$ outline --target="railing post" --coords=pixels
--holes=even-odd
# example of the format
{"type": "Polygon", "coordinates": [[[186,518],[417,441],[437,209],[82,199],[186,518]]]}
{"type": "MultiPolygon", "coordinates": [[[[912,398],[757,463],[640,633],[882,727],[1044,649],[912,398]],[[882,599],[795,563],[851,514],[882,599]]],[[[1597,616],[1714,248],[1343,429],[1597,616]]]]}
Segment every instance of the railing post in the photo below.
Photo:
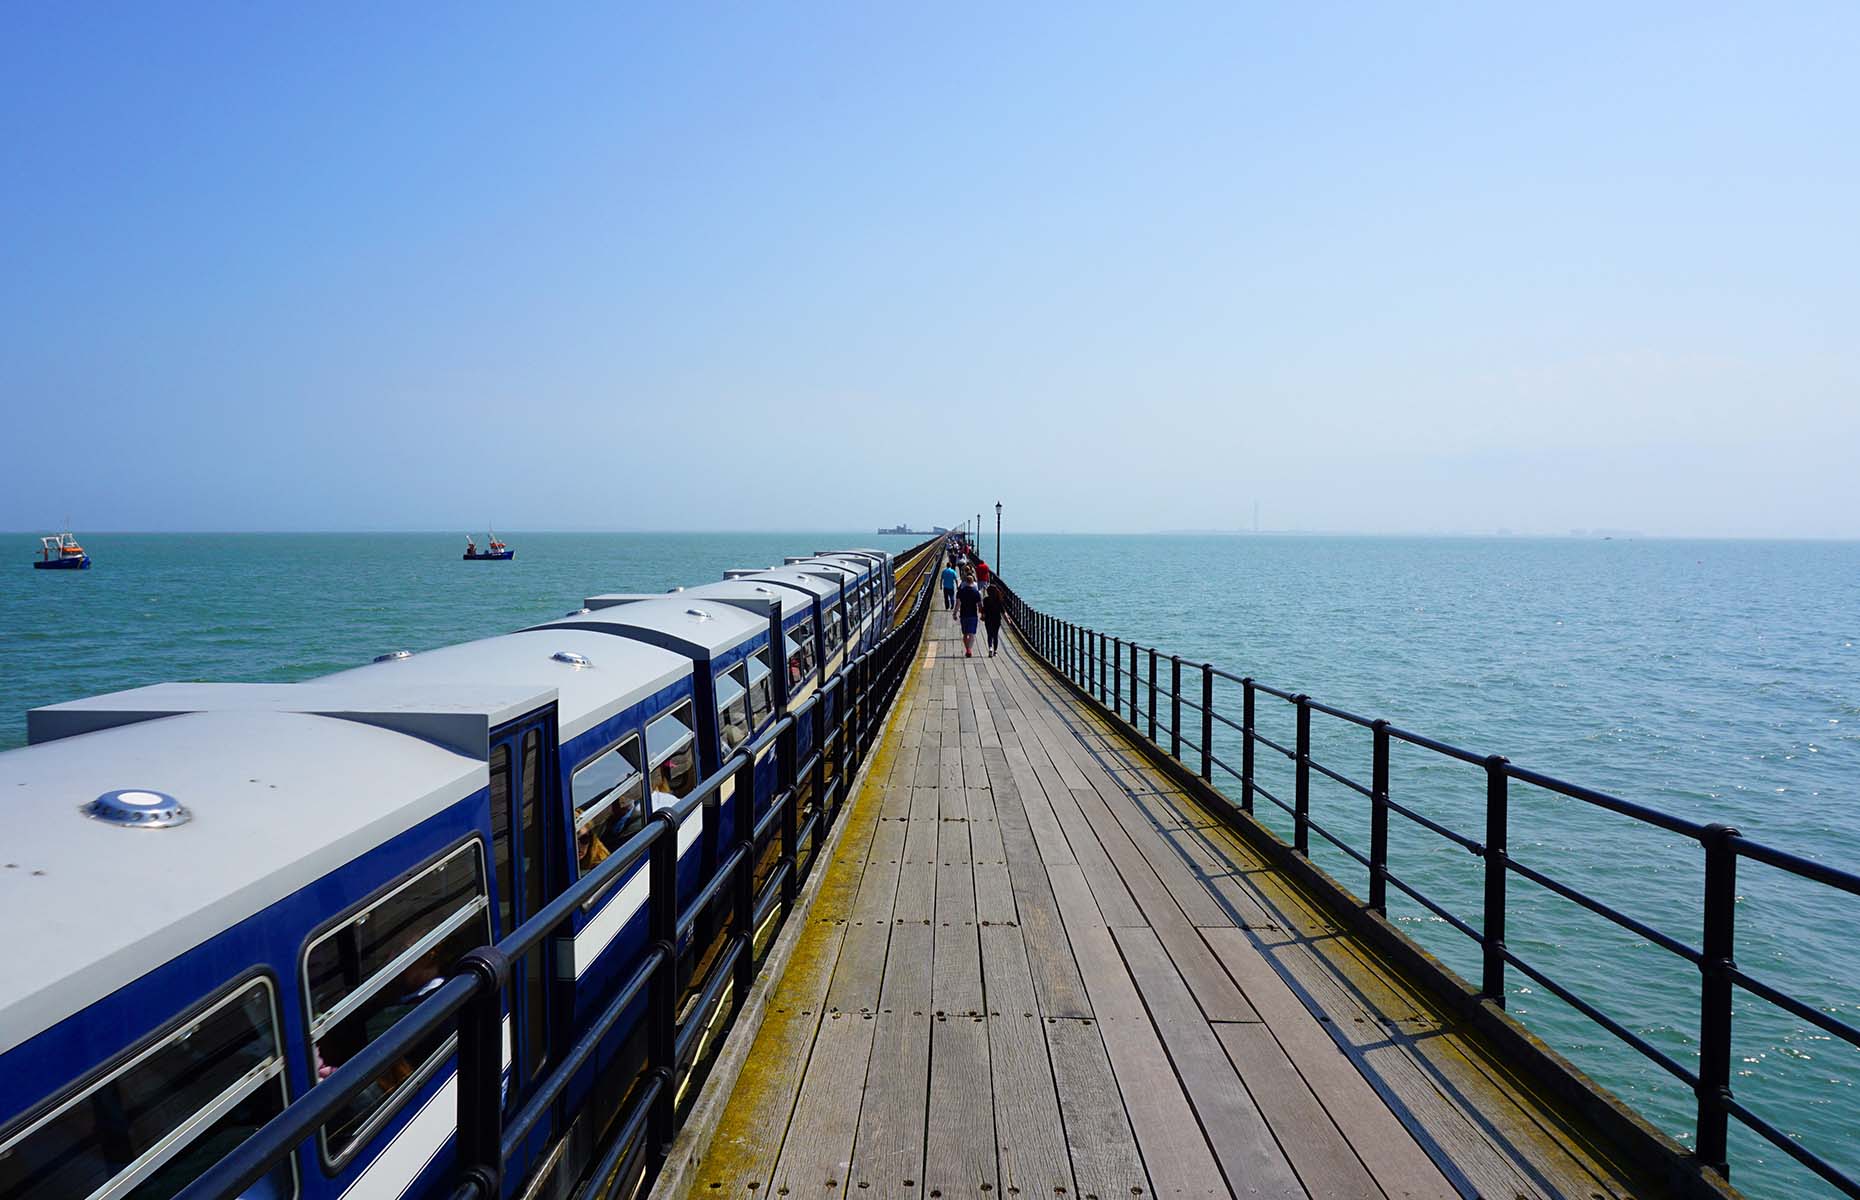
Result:
{"type": "Polygon", "coordinates": [[[650,819],[660,823],[659,833],[649,849],[649,940],[663,956],[651,979],[647,1044],[649,1069],[660,1078],[650,1117],[651,1143],[657,1156],[668,1153],[674,1130],[677,1087],[676,1038],[676,1000],[679,970],[677,940],[678,904],[676,869],[678,824],[668,811],[662,810],[650,819]]]}
{"type": "Polygon", "coordinates": [[[1114,715],[1121,715],[1122,679],[1123,679],[1122,658],[1123,642],[1118,638],[1113,638],[1111,654],[1112,684],[1110,696],[1110,706],[1114,715]]]}
{"type": "Polygon", "coordinates": [[[1138,710],[1139,706],[1138,693],[1139,680],[1138,675],[1138,645],[1133,641],[1129,648],[1130,657],[1129,668],[1130,689],[1129,696],[1129,711],[1130,723],[1133,728],[1138,727],[1138,710]]]}
{"type": "Polygon", "coordinates": [[[1098,634],[1097,647],[1098,688],[1097,693],[1100,705],[1104,704],[1107,698],[1107,686],[1109,675],[1109,666],[1107,661],[1109,648],[1109,635],[1102,632],[1098,634]]]}
{"type": "Polygon", "coordinates": [[[1372,723],[1373,737],[1369,892],[1371,908],[1386,917],[1386,883],[1388,847],[1389,754],[1390,748],[1387,719],[1378,719],[1372,723]]]}
{"type": "Polygon", "coordinates": [[[1157,677],[1158,655],[1156,648],[1151,647],[1148,652],[1148,736],[1153,745],[1157,740],[1157,677]]]}
{"type": "MultiPolygon", "coordinates": [[[[814,758],[810,791],[818,830],[825,827],[827,742],[826,695],[819,692],[813,712],[813,752],[814,758]]],[[[798,896],[798,880],[799,794],[798,789],[791,796],[783,814],[781,831],[783,860],[786,866],[782,890],[783,914],[791,913],[798,896]]]]}
{"type": "Polygon", "coordinates": [[[1508,805],[1507,759],[1493,754],[1485,760],[1487,783],[1484,900],[1482,993],[1501,1008],[1505,1007],[1505,937],[1508,805]]]}
{"type": "MultiPolygon", "coordinates": [[[[734,922],[742,941],[733,976],[733,1008],[739,1013],[753,985],[755,976],[754,879],[757,856],[755,844],[756,802],[755,786],[757,773],[755,757],[751,753],[738,773],[732,808],[737,847],[740,853],[733,890],[734,922]]],[[[780,748],[784,741],[793,744],[789,735],[794,726],[791,718],[787,730],[777,736],[777,796],[782,794],[781,788],[793,789],[793,755],[783,753],[780,748]]]]}
{"type": "Polygon", "coordinates": [[[1179,655],[1171,655],[1170,711],[1170,755],[1179,761],[1181,756],[1181,740],[1180,736],[1181,716],[1181,660],[1179,655]]]}
{"type": "Polygon", "coordinates": [[[1734,948],[1737,853],[1729,840],[1739,835],[1737,828],[1715,823],[1705,827],[1703,842],[1705,852],[1699,1074],[1697,1097],[1696,1153],[1701,1163],[1728,1179],[1727,1147],[1728,1103],[1732,1095],[1731,1072],[1734,948]]]}
{"type": "Polygon", "coordinates": [[[1309,857],[1310,724],[1309,696],[1301,693],[1294,698],[1297,709],[1294,822],[1294,847],[1301,856],[1309,857]]]}
{"type": "Polygon", "coordinates": [[[1213,720],[1213,669],[1211,663],[1203,663],[1201,714],[1201,778],[1211,783],[1213,720]]]}
{"type": "Polygon", "coordinates": [[[509,979],[509,959],[493,945],[471,950],[458,965],[457,973],[473,975],[476,989],[459,1016],[458,1064],[457,1161],[461,1174],[476,1179],[484,1196],[491,1199],[500,1195],[502,1160],[502,998],[509,979]]]}
{"type": "Polygon", "coordinates": [[[1252,813],[1254,809],[1255,747],[1255,703],[1256,699],[1255,682],[1250,676],[1242,680],[1243,692],[1242,743],[1242,773],[1241,806],[1243,812],[1252,813]]]}

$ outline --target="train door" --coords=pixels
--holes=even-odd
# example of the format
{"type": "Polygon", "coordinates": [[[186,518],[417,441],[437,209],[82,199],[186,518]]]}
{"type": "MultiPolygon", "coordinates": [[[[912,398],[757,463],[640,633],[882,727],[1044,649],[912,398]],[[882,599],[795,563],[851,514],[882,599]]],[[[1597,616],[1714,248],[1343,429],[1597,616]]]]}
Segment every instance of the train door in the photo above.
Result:
{"type": "MultiPolygon", "coordinates": [[[[561,890],[564,872],[555,849],[567,843],[562,832],[556,717],[552,709],[506,725],[492,734],[489,764],[493,867],[501,939],[540,911],[561,890]]],[[[551,957],[553,939],[545,939],[538,948],[512,963],[506,1004],[510,1020],[511,1073],[505,1099],[507,1113],[517,1111],[550,1065],[552,1041],[565,1041],[570,1017],[555,986],[551,957]]],[[[520,1180],[526,1175],[533,1155],[546,1145],[552,1131],[544,1120],[507,1164],[508,1176],[520,1180]]]]}

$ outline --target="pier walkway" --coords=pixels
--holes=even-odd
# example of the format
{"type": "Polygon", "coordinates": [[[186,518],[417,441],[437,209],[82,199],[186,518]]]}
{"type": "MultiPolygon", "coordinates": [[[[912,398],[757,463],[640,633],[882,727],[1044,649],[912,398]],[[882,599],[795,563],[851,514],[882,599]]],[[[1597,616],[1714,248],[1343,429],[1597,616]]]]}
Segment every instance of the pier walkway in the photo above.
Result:
{"type": "Polygon", "coordinates": [[[656,1185],[663,1196],[1063,1197],[1087,1200],[1157,1196],[1600,1198],[1655,1194],[1600,1137],[1535,1093],[1530,1082],[1374,953],[1327,922],[1320,907],[1148,761],[1005,634],[1001,657],[964,659],[953,621],[938,610],[806,914],[754,1020],[739,1028],[656,1185]]]}

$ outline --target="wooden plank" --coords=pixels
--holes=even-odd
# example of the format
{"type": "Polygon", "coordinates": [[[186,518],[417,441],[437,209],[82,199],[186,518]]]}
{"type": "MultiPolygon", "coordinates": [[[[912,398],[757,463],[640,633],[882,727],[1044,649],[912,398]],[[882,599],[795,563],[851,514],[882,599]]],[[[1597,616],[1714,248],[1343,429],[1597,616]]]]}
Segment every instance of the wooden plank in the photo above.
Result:
{"type": "Polygon", "coordinates": [[[920,1199],[927,1194],[922,1190],[924,1143],[930,1052],[930,1018],[927,1012],[886,1008],[877,1014],[850,1175],[855,1185],[852,1196],[920,1199]]]}
{"type": "Polygon", "coordinates": [[[920,922],[927,925],[934,915],[934,906],[937,848],[940,823],[933,810],[939,790],[913,788],[913,814],[907,822],[894,909],[894,921],[920,922]],[[929,812],[918,811],[927,807],[929,812]]]}
{"type": "Polygon", "coordinates": [[[1072,850],[1046,797],[1045,790],[1034,769],[1024,748],[1017,744],[1004,746],[1004,760],[1008,767],[1010,780],[1017,791],[1042,860],[1048,864],[1077,862],[1072,850]]]}
{"type": "Polygon", "coordinates": [[[932,1023],[929,1092],[924,1149],[925,1159],[923,1196],[970,1197],[994,1190],[998,1183],[998,1161],[987,1024],[981,1015],[939,1014],[932,1023]]]}
{"type": "Polygon", "coordinates": [[[1018,924],[1028,956],[1042,1016],[1089,1017],[1089,1005],[1061,922],[1051,884],[1026,821],[1017,791],[1011,783],[995,788],[998,824],[1007,858],[1018,924]]]}
{"type": "MultiPolygon", "coordinates": [[[[1343,1136],[1265,1025],[1222,1023],[1213,1027],[1233,1066],[1256,1101],[1304,1185],[1314,1197],[1335,1197],[1339,1200],[1383,1200],[1383,1193],[1357,1153],[1343,1136]]],[[[1362,1152],[1373,1158],[1377,1147],[1365,1146],[1362,1152]]]]}
{"type": "Polygon", "coordinates": [[[822,1022],[773,1176],[774,1194],[817,1194],[829,1190],[845,1190],[872,1046],[874,1026],[872,1013],[832,1013],[822,1022]]]}
{"type": "Polygon", "coordinates": [[[1232,1191],[1289,1200],[1305,1200],[1306,1192],[1256,1102],[1240,1078],[1153,930],[1121,928],[1114,930],[1117,943],[1219,1161],[1232,1191]]]}
{"type": "Polygon", "coordinates": [[[936,900],[932,1004],[938,1014],[977,1014],[984,1009],[973,865],[970,860],[967,825],[963,822],[944,821],[939,840],[936,900]]]}
{"type": "Polygon", "coordinates": [[[1124,1106],[1157,1194],[1168,1196],[1220,1196],[1228,1189],[1177,1075],[1106,927],[1073,925],[1068,912],[1068,928],[1124,1106]]]}
{"type": "Polygon", "coordinates": [[[1061,796],[1049,794],[1049,800],[1073,850],[1079,866],[1084,872],[1106,922],[1115,926],[1138,926],[1147,924],[1146,918],[1110,857],[1093,833],[1073,798],[1072,792],[1061,796]]]}
{"type": "MultiPolygon", "coordinates": [[[[1249,999],[1351,1145],[1374,1149],[1363,1157],[1388,1195],[1442,1196],[1459,1191],[1417,1141],[1419,1135],[1455,1163],[1465,1154],[1457,1148],[1467,1124],[1462,1116],[1441,1113],[1442,1103],[1426,1097],[1432,1085],[1417,1093],[1418,1107],[1402,1099],[1416,1081],[1417,1072],[1407,1071],[1398,1088],[1384,1078],[1373,1084],[1363,1070],[1367,1063],[1336,1037],[1344,1034],[1334,1016],[1321,1023],[1242,930],[1214,929],[1202,933],[1249,999]],[[1408,1119],[1399,1119],[1392,1105],[1399,1105],[1408,1119]]],[[[1535,1194],[1506,1168],[1455,1173],[1460,1182],[1487,1195],[1512,1197],[1535,1194]]],[[[1383,1034],[1380,1025],[1370,1031],[1379,1039],[1383,1034]]]]}
{"type": "Polygon", "coordinates": [[[1071,1196],[1073,1180],[1051,1064],[1020,929],[1008,926],[989,926],[980,931],[988,1011],[990,1067],[997,1121],[1000,1182],[1007,1195],[1071,1196]]]}
{"type": "Polygon", "coordinates": [[[1092,1019],[1047,1019],[1045,1031],[1078,1196],[1112,1200],[1156,1194],[1144,1166],[1098,1027],[1092,1019]]]}

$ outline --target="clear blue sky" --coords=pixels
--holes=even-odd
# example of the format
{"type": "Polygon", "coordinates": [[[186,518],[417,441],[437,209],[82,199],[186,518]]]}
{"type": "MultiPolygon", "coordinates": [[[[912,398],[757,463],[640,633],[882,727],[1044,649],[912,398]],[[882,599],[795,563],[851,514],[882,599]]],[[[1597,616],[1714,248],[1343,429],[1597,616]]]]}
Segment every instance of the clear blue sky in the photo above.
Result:
{"type": "Polygon", "coordinates": [[[156,529],[849,527],[951,520],[1001,498],[1020,528],[1124,530],[1248,526],[1256,497],[1267,527],[1407,531],[1614,527],[1675,534],[1860,536],[1860,9],[1853,5],[786,5],[216,4],[10,4],[0,17],[0,388],[6,428],[0,528],[156,529]]]}

